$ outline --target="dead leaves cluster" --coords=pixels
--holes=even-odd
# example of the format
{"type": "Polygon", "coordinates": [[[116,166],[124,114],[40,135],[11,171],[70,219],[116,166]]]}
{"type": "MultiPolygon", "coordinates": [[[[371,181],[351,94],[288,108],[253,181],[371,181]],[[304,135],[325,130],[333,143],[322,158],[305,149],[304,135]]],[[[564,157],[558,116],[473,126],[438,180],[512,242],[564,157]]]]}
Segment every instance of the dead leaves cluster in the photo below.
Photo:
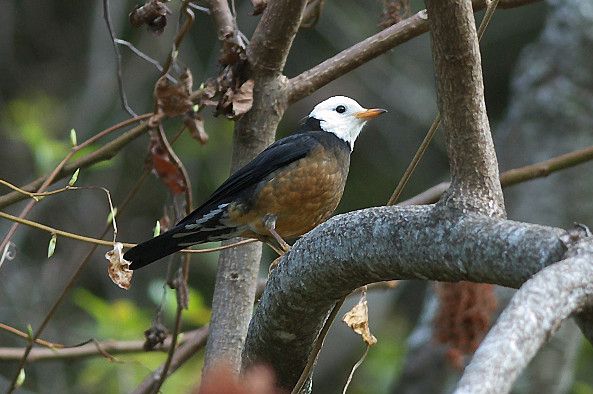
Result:
{"type": "Polygon", "coordinates": [[[183,121],[193,138],[203,144],[207,142],[208,136],[205,130],[203,119],[198,113],[199,105],[194,104],[192,99],[193,77],[190,70],[188,68],[180,75],[178,83],[173,83],[163,76],[158,80],[155,86],[154,93],[156,104],[156,113],[149,119],[149,127],[155,130],[165,117],[170,117],[183,116],[183,121]]]}
{"type": "Polygon", "coordinates": [[[139,27],[146,25],[149,31],[159,36],[164,30],[167,24],[167,15],[172,13],[166,5],[166,0],[149,0],[143,5],[138,5],[129,15],[129,20],[132,26],[139,27]]]}

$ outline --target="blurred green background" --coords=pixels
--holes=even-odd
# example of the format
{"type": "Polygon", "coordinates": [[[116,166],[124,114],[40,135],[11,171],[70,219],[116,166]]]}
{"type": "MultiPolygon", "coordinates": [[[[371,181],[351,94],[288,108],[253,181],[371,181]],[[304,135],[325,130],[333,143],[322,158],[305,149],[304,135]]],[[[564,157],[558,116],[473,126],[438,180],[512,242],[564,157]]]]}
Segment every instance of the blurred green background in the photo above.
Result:
{"type": "MultiPolygon", "coordinates": [[[[102,14],[102,1],[61,1],[3,0],[0,23],[0,177],[20,186],[53,169],[69,150],[69,130],[75,128],[79,142],[128,117],[119,104],[115,57],[102,14]]],[[[287,135],[319,100],[338,94],[351,96],[364,105],[388,108],[389,114],[369,124],[355,146],[348,183],[338,213],[385,204],[437,112],[429,36],[425,34],[404,44],[335,81],[289,108],[278,130],[278,138],[287,135]]],[[[155,264],[135,274],[132,288],[128,292],[115,287],[106,275],[105,247],[97,251],[41,338],[72,345],[90,339],[142,339],[165,292],[164,321],[171,328],[175,309],[175,294],[166,288],[167,263],[155,264]]],[[[46,258],[49,234],[21,226],[12,239],[16,247],[16,257],[0,266],[0,321],[25,331],[28,324],[36,328],[90,246],[59,237],[54,257],[46,258]]],[[[354,377],[350,393],[387,393],[395,387],[407,352],[406,341],[420,314],[427,286],[412,281],[393,290],[374,290],[369,297],[371,327],[379,341],[354,377]]],[[[164,353],[118,356],[118,363],[100,357],[28,363],[23,392],[70,393],[128,393],[166,358],[164,353]]],[[[521,51],[536,39],[544,27],[550,8],[540,2],[521,8],[498,11],[484,39],[482,49],[487,104],[493,131],[510,115],[511,79],[521,51]]],[[[299,31],[284,72],[291,77],[378,31],[383,7],[382,0],[327,0],[316,28],[299,31]]],[[[205,112],[209,144],[202,146],[185,134],[173,146],[190,174],[196,206],[228,176],[233,123],[205,112]]],[[[104,193],[83,189],[43,199],[28,216],[33,220],[82,235],[99,236],[110,212],[104,193]]],[[[107,187],[118,205],[145,169],[148,137],[141,136],[110,161],[81,170],[77,184],[107,187]]],[[[320,356],[314,393],[340,393],[350,369],[364,350],[359,338],[337,321],[320,356]]],[[[127,209],[117,215],[119,241],[136,242],[151,237],[154,224],[173,201],[159,180],[151,175],[127,209]]],[[[218,44],[212,20],[198,11],[195,23],[180,49],[179,63],[190,68],[196,85],[217,73],[218,44]]],[[[178,18],[179,0],[168,3],[173,13],[163,34],[157,37],[143,29],[132,29],[126,18],[135,1],[111,1],[111,15],[116,34],[162,63],[170,50],[178,18]]],[[[216,253],[193,256],[190,274],[190,310],[184,314],[184,331],[208,323],[217,257],[216,253]]],[[[159,71],[121,46],[124,86],[130,105],[138,114],[153,111],[152,90],[159,71]]],[[[441,135],[436,138],[403,195],[406,199],[447,178],[447,162],[441,135]]],[[[163,393],[185,392],[198,384],[203,354],[199,354],[165,382],[163,393]]],[[[571,393],[593,393],[593,349],[584,343],[575,367],[577,374],[571,393]]],[[[251,16],[251,2],[236,1],[240,29],[250,37],[260,17],[251,16]]],[[[0,361],[0,390],[6,387],[16,370],[17,362],[0,361]]],[[[573,221],[586,222],[593,212],[576,210],[569,218],[540,221],[547,224],[566,225],[573,221]]],[[[24,341],[0,330],[0,347],[24,346],[24,341]]],[[[514,141],[496,136],[501,152],[514,141]]],[[[265,248],[262,278],[273,255],[265,248]]],[[[170,136],[180,128],[178,121],[166,122],[170,136]]],[[[508,200],[511,217],[526,218],[528,214],[513,212],[511,196],[508,200]]],[[[17,215],[26,202],[3,209],[17,215]]],[[[4,235],[11,223],[0,219],[0,234],[4,235]]],[[[423,8],[422,2],[412,1],[413,12],[423,8]]],[[[537,222],[541,212],[535,210],[529,219],[537,222]]],[[[515,163],[502,157],[501,167],[515,163]]],[[[537,145],[515,149],[538,150],[537,145]]],[[[541,159],[552,156],[544,152],[541,159]]]]}

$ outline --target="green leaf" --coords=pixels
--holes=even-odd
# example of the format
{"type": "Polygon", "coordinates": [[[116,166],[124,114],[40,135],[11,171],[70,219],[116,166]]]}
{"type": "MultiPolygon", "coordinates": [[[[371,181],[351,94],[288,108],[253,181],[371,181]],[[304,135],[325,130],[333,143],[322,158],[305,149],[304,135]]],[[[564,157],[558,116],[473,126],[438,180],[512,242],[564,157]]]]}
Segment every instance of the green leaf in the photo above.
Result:
{"type": "Polygon", "coordinates": [[[52,235],[48,245],[48,251],[47,256],[48,258],[52,257],[55,251],[56,244],[57,240],[57,236],[54,232],[52,235]]]}
{"type": "Polygon", "coordinates": [[[77,136],[76,131],[73,127],[70,131],[70,140],[72,147],[76,147],[77,145],[77,136]]]}
{"type": "Polygon", "coordinates": [[[29,338],[32,339],[33,337],[33,331],[32,327],[30,323],[28,323],[27,326],[27,330],[29,338]]]}
{"type": "Polygon", "coordinates": [[[24,384],[26,376],[23,368],[21,368],[18,375],[15,385],[15,388],[19,388],[20,387],[24,384]]]}
{"type": "Polygon", "coordinates": [[[69,186],[73,186],[76,182],[77,181],[80,169],[79,167],[73,174],[68,184],[69,186]]]}
{"type": "Polygon", "coordinates": [[[108,214],[107,220],[107,224],[110,224],[113,220],[113,219],[117,214],[117,207],[114,207],[112,211],[108,214]]]}
{"type": "Polygon", "coordinates": [[[156,236],[160,235],[161,228],[160,227],[160,222],[161,221],[157,220],[154,229],[154,233],[153,237],[158,237],[156,236]]]}

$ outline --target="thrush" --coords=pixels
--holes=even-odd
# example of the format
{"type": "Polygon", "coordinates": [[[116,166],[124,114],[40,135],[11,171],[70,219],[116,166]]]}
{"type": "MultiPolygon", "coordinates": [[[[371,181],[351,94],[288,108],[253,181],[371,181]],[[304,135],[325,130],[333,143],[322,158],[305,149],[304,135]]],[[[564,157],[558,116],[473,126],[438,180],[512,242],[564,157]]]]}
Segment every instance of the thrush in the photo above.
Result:
{"type": "Polygon", "coordinates": [[[350,156],[357,138],[366,122],[387,111],[379,108],[366,109],[350,98],[343,96],[334,96],[320,103],[313,109],[301,126],[294,134],[276,141],[246,165],[235,172],[199,207],[166,232],[134,247],[124,254],[124,259],[131,262],[130,268],[135,270],[182,249],[200,243],[225,240],[235,237],[254,238],[266,243],[281,254],[290,249],[285,240],[301,236],[329,218],[336,208],[342,197],[350,165],[350,156]]]}

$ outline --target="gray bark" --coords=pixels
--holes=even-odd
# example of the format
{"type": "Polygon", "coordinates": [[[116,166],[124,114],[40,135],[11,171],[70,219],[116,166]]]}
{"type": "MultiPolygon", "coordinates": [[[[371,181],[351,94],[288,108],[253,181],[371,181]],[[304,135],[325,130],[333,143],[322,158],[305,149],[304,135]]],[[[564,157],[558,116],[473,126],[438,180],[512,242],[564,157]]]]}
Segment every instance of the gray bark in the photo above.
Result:
{"type": "Polygon", "coordinates": [[[516,294],[480,346],[459,383],[456,393],[505,393],[509,392],[516,378],[539,349],[558,329],[563,321],[575,312],[579,312],[593,303],[593,284],[590,279],[593,275],[593,243],[590,238],[581,242],[567,254],[567,259],[543,270],[526,282],[516,294]]]}

